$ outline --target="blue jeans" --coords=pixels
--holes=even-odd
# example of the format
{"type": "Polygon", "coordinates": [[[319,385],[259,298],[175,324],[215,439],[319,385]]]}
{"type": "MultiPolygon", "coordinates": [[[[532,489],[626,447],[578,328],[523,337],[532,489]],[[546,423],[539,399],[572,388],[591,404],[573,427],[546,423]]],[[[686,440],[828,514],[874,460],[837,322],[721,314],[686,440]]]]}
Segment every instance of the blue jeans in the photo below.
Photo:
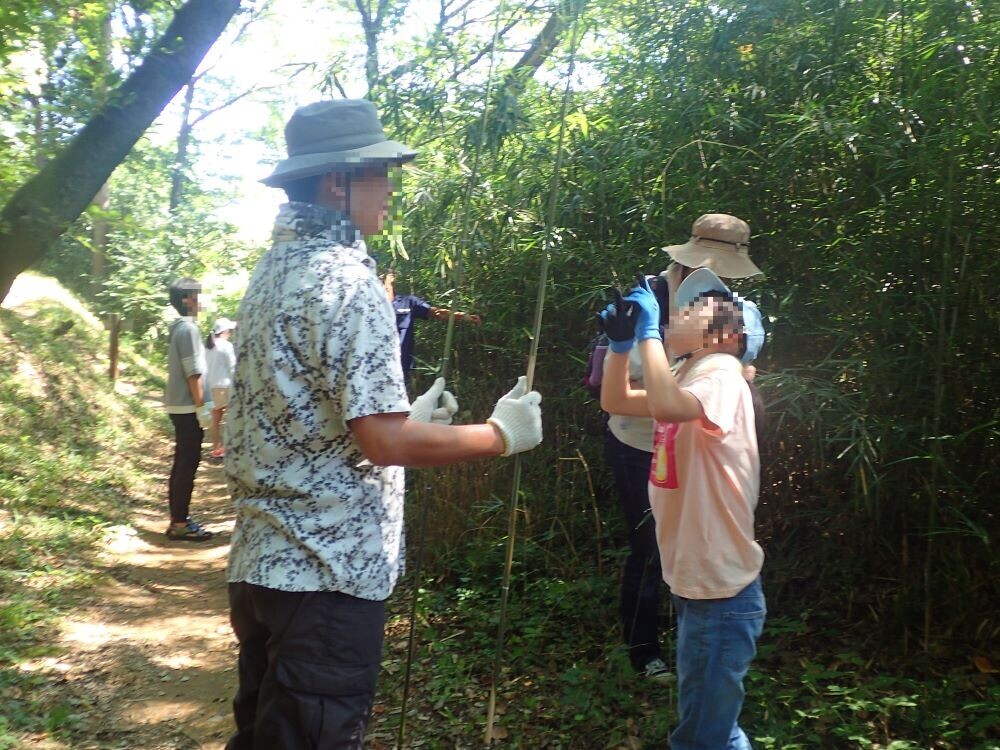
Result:
{"type": "Polygon", "coordinates": [[[767,611],[759,575],[752,583],[732,597],[723,599],[697,600],[673,596],[677,612],[677,655],[679,722],[670,737],[670,750],[751,750],[751,743],[737,723],[744,698],[743,680],[756,651],[756,642],[762,631],[767,611]]]}
{"type": "Polygon", "coordinates": [[[626,559],[622,575],[619,612],[624,640],[628,647],[630,660],[635,671],[642,671],[652,658],[662,658],[659,642],[659,592],[662,577],[659,551],[648,496],[648,482],[652,453],[634,448],[618,440],[609,430],[605,432],[605,458],[613,474],[628,534],[629,554],[626,559]]]}

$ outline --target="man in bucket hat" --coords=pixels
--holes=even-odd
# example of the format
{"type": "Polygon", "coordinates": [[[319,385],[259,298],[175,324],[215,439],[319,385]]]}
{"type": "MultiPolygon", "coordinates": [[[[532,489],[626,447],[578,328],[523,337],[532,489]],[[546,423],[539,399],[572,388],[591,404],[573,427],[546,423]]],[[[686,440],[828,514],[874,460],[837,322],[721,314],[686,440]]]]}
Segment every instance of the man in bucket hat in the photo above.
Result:
{"type": "Polygon", "coordinates": [[[340,750],[362,748],[381,660],[385,600],[392,591],[403,564],[403,466],[431,466],[528,450],[541,442],[540,394],[526,391],[524,378],[501,399],[486,424],[450,426],[457,404],[440,379],[411,405],[406,397],[393,312],[362,237],[380,232],[391,192],[388,169],[412,159],[417,152],[386,137],[371,102],[346,100],[313,103],[294,112],[285,130],[289,154],[263,182],[284,189],[290,201],[279,209],[271,248],[258,264],[238,313],[241,331],[227,433],[226,471],[237,514],[228,569],[231,620],[239,645],[239,688],[233,703],[237,729],[227,746],[228,750],[320,748],[340,750]]]}

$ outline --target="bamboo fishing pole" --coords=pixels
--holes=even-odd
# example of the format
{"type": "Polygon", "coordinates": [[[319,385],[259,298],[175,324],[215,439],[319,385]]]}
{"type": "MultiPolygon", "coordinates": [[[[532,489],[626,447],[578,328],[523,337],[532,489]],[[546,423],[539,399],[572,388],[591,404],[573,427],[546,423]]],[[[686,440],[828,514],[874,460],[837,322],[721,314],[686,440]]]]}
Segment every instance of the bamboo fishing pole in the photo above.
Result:
{"type": "MultiPolygon", "coordinates": [[[[527,371],[527,390],[532,389],[538,352],[545,301],[551,250],[563,157],[566,118],[571,91],[578,41],[579,20],[584,6],[581,2],[574,15],[566,84],[561,105],[559,129],[556,148],[556,158],[551,184],[544,233],[542,259],[539,271],[538,285],[527,371]]],[[[501,599],[494,662],[488,702],[485,732],[485,741],[488,746],[492,742],[496,709],[496,694],[502,665],[505,631],[515,539],[517,510],[522,470],[522,453],[514,456],[513,474],[509,506],[506,553],[501,588],[501,599]]]]}

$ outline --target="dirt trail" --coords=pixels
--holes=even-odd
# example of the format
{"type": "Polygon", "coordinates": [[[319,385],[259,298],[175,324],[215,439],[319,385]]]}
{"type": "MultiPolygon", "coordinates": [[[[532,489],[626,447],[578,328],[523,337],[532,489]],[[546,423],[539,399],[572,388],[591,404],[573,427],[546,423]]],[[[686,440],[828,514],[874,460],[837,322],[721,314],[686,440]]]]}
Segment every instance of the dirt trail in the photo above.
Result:
{"type": "MultiPolygon", "coordinates": [[[[216,534],[210,542],[194,543],[166,539],[166,503],[150,501],[134,511],[131,527],[116,528],[109,538],[104,558],[113,579],[64,624],[63,639],[67,652],[54,667],[63,669],[83,723],[74,729],[74,748],[141,748],[145,750],[202,748],[216,750],[223,747],[233,728],[230,706],[236,683],[236,646],[228,620],[225,568],[233,519],[220,461],[204,458],[198,471],[191,515],[216,534]]],[[[146,458],[160,487],[159,499],[165,494],[170,444],[164,443],[146,458]]]]}

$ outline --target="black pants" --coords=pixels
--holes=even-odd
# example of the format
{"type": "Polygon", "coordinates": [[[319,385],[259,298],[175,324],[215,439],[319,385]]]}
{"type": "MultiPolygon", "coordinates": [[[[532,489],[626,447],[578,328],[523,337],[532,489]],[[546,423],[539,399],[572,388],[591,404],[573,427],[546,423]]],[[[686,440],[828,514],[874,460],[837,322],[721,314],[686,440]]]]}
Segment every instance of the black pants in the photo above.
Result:
{"type": "Polygon", "coordinates": [[[194,485],[195,476],[201,457],[201,448],[204,432],[198,422],[196,414],[169,414],[175,430],[175,443],[173,461],[169,479],[168,492],[170,513],[172,522],[180,523],[188,520],[190,503],[194,485]]]}
{"type": "Polygon", "coordinates": [[[245,583],[229,584],[231,622],[239,644],[239,686],[233,705],[237,729],[225,750],[359,750],[364,747],[364,736],[371,713],[382,650],[385,613],[384,602],[364,600],[338,592],[285,592],[245,583]]]}
{"type": "Polygon", "coordinates": [[[628,533],[629,552],[622,575],[620,614],[625,642],[629,648],[630,661],[637,671],[642,670],[651,658],[661,657],[658,634],[660,582],[662,578],[659,551],[648,496],[648,480],[652,453],[634,448],[618,440],[609,430],[605,432],[605,458],[612,470],[628,533]]]}

